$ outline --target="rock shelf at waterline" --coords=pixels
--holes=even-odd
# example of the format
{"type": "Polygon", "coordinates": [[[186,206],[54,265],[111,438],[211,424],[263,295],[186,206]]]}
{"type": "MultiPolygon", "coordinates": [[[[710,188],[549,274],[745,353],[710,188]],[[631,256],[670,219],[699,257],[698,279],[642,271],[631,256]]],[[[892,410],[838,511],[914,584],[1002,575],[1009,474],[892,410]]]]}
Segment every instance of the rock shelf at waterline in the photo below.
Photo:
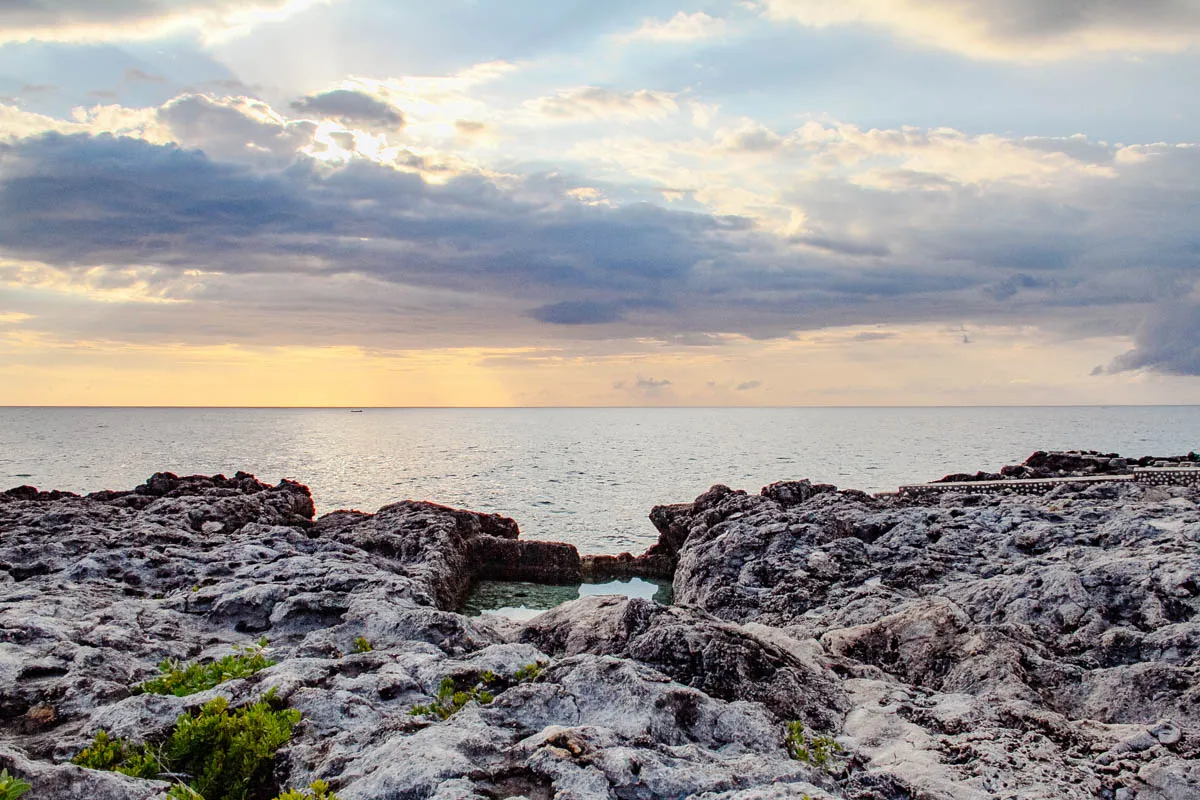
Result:
{"type": "Polygon", "coordinates": [[[99,733],[162,753],[181,723],[222,697],[233,710],[267,701],[300,717],[248,796],[268,798],[324,780],[340,800],[528,798],[696,798],[703,800],[966,798],[1093,798],[1169,800],[1200,797],[1200,496],[1194,487],[1117,482],[1065,483],[1039,495],[956,489],[927,496],[873,496],[799,481],[774,484],[754,495],[717,485],[694,501],[651,511],[661,540],[643,556],[580,557],[570,545],[522,540],[513,520],[419,502],[391,504],[374,514],[340,511],[315,519],[309,490],[291,481],[270,487],[241,472],[232,478],[158,474],[134,490],[79,496],[24,487],[0,494],[0,768],[32,785],[26,800],[165,798],[190,776],[166,771],[142,778],[70,763],[99,733]],[[524,621],[457,613],[474,580],[573,583],[606,575],[669,577],[675,604],[612,596],[582,597],[524,621]],[[177,694],[147,688],[162,672],[254,651],[257,663],[177,694]]]}

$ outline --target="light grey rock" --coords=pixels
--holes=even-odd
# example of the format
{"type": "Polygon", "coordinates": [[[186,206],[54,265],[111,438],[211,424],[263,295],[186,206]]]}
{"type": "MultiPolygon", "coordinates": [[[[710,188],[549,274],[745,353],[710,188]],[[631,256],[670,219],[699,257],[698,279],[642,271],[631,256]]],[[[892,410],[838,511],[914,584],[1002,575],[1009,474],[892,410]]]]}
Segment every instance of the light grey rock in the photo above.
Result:
{"type": "MultiPolygon", "coordinates": [[[[1061,487],[1045,497],[954,495],[880,499],[802,481],[773,484],[756,497],[717,486],[693,502],[652,511],[663,537],[644,564],[675,566],[676,607],[620,598],[584,598],[525,622],[464,617],[453,610],[473,576],[521,572],[563,576],[579,565],[561,546],[519,542],[511,520],[410,501],[376,513],[337,512],[314,522],[308,490],[290,482],[270,487],[240,473],[232,478],[156,475],[136,491],[79,496],[21,490],[0,494],[0,763],[33,783],[36,799],[160,800],[166,786],[65,764],[100,729],[138,740],[161,741],[178,717],[218,695],[239,706],[271,692],[303,715],[275,767],[281,787],[328,779],[342,800],[548,798],[753,800],[951,798],[1167,800],[1199,797],[1200,719],[1200,512],[1195,491],[1124,486],[1061,487]],[[130,695],[130,686],[151,677],[162,658],[214,660],[265,634],[274,667],[185,698],[130,695]],[[446,676],[466,688],[489,672],[499,676],[491,704],[469,703],[445,722],[412,716],[413,705],[430,703],[446,676]],[[791,759],[785,748],[785,722],[802,722],[807,736],[832,735],[842,749],[823,767],[791,759]],[[511,675],[530,662],[544,665],[536,680],[517,683],[511,675]],[[369,653],[352,652],[360,635],[373,645],[369,653]]],[[[1028,469],[1106,468],[1104,458],[1051,454],[1028,469]]]]}

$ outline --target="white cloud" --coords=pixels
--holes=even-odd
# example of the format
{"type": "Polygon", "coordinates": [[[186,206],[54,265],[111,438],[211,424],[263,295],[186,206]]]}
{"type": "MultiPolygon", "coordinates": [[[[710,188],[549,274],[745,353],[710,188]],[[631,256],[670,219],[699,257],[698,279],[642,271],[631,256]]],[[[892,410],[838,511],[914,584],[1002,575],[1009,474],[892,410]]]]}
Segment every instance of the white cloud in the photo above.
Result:
{"type": "Polygon", "coordinates": [[[26,41],[69,42],[129,41],[151,39],[186,30],[197,30],[207,40],[212,41],[244,33],[261,23],[284,19],[312,6],[328,3],[335,0],[159,0],[33,0],[29,2],[0,2],[0,43],[26,41]]]}
{"type": "Polygon", "coordinates": [[[881,27],[918,44],[954,51],[973,58],[1024,61],[1042,61],[1103,52],[1176,51],[1200,43],[1200,4],[1193,0],[1089,0],[921,0],[764,0],[767,17],[814,27],[853,24],[881,27]]]}
{"type": "Polygon", "coordinates": [[[529,101],[524,106],[536,114],[554,120],[604,119],[609,118],[662,120],[678,112],[679,108],[673,93],[649,90],[621,91],[598,87],[578,87],[529,101]]]}
{"type": "Polygon", "coordinates": [[[680,11],[668,20],[647,19],[635,30],[617,37],[619,41],[678,42],[687,42],[717,37],[723,35],[727,29],[727,20],[712,17],[702,11],[690,14],[680,11]]]}

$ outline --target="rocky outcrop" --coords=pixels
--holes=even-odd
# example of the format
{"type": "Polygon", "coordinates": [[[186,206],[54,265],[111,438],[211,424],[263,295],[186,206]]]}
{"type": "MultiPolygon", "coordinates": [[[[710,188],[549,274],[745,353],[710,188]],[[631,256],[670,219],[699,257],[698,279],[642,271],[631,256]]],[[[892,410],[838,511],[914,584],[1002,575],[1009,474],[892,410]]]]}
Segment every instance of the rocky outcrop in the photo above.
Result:
{"type": "Polygon", "coordinates": [[[957,473],[946,476],[935,482],[959,482],[1084,477],[1128,474],[1133,467],[1169,466],[1179,465],[1192,466],[1200,463],[1200,456],[1193,452],[1183,456],[1145,456],[1138,458],[1125,458],[1116,453],[1102,453],[1098,451],[1037,451],[1021,464],[1003,466],[998,473],[980,471],[973,474],[957,473]]]}
{"type": "Polygon", "coordinates": [[[1181,766],[1200,754],[1200,514],[1194,490],[1118,484],[1063,487],[1044,497],[949,494],[930,502],[911,498],[871,498],[859,492],[814,491],[801,483],[795,488],[768,487],[758,497],[716,486],[690,505],[665,507],[652,515],[665,539],[680,553],[674,586],[676,600],[732,622],[774,626],[797,640],[816,639],[845,683],[852,707],[844,729],[869,771],[895,761],[899,745],[910,767],[888,770],[934,796],[988,797],[1002,788],[1016,796],[1075,797],[1172,797],[1174,792],[1140,776],[1162,774],[1200,798],[1193,772],[1181,766]],[[1019,752],[1023,778],[1003,765],[1019,752]]]}
{"type": "Polygon", "coordinates": [[[724,622],[698,610],[658,605],[645,600],[603,596],[579,599],[540,615],[523,630],[521,639],[556,657],[586,653],[622,656],[653,667],[674,680],[724,700],[750,700],[762,703],[781,719],[802,721],[818,731],[837,730],[847,707],[840,683],[815,652],[795,652],[743,627],[724,622]]]}
{"type": "Polygon", "coordinates": [[[303,716],[274,765],[279,787],[327,779],[342,799],[695,798],[705,800],[965,798],[1170,799],[1200,797],[1200,512],[1195,489],[1117,484],[1060,487],[1043,497],[949,493],[932,498],[876,497],[800,480],[773,484],[755,495],[718,486],[691,502],[653,510],[661,541],[644,556],[581,560],[570,546],[522,541],[512,520],[419,502],[391,504],[374,514],[342,511],[315,520],[309,491],[295,482],[269,486],[241,473],[231,478],[158,475],[136,490],[81,496],[23,488],[0,494],[0,765],[35,785],[30,798],[163,798],[166,784],[77,768],[67,763],[100,728],[137,741],[161,741],[178,715],[220,696],[239,706],[272,693],[303,716]],[[674,574],[675,607],[626,598],[591,597],[564,604],[526,623],[461,615],[455,611],[473,577],[568,582],[600,563],[674,574]],[[210,660],[263,635],[275,666],[187,697],[131,694],[163,658],[210,660]],[[441,723],[408,712],[433,700],[445,677],[467,687],[487,675],[512,676],[531,664],[542,665],[536,680],[502,679],[490,704],[471,702],[441,723]],[[833,735],[842,751],[823,764],[791,759],[784,738],[792,721],[805,738],[833,735]],[[359,636],[374,649],[354,653],[359,636]]]}

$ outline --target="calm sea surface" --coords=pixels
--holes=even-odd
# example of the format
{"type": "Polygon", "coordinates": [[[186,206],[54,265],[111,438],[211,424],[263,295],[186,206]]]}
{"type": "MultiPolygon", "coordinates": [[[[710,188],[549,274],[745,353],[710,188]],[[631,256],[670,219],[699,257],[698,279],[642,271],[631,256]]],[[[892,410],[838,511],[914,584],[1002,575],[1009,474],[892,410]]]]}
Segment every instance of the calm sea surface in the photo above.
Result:
{"type": "Polygon", "coordinates": [[[320,513],[344,507],[372,511],[389,502],[412,498],[512,516],[520,523],[524,537],[572,542],[583,552],[641,551],[657,537],[646,516],[653,504],[689,501],[716,482],[753,491],[776,480],[804,478],[870,491],[892,490],[899,484],[1019,462],[1036,449],[1097,449],[1131,455],[1165,455],[1200,450],[1200,407],[1093,407],[1085,408],[769,409],[366,409],[362,414],[333,409],[86,409],[0,408],[0,488],[24,484],[82,492],[133,487],[158,470],[182,474],[248,471],[269,482],[288,476],[311,487],[320,513]]]}

